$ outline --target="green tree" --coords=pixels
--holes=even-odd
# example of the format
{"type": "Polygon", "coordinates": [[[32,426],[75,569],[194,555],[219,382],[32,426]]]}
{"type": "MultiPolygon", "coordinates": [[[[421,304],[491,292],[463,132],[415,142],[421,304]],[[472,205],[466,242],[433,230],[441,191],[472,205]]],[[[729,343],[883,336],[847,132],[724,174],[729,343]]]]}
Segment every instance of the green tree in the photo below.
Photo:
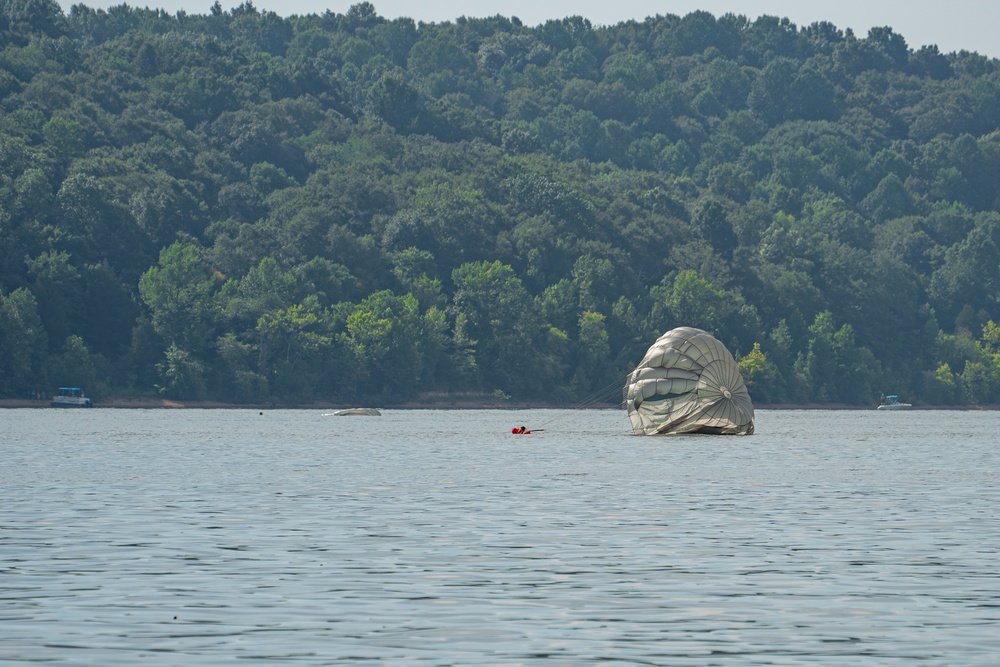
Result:
{"type": "Polygon", "coordinates": [[[216,370],[217,377],[214,383],[220,388],[219,393],[232,402],[241,403],[260,401],[269,398],[267,376],[258,372],[256,349],[252,344],[241,342],[234,333],[226,333],[217,340],[216,345],[218,356],[222,363],[216,370]]]}
{"type": "Polygon", "coordinates": [[[413,131],[419,127],[422,120],[421,100],[419,92],[410,84],[402,74],[395,72],[386,72],[370,91],[368,102],[375,116],[385,122],[397,131],[403,133],[413,131]]]}
{"type": "Polygon", "coordinates": [[[59,117],[54,117],[43,126],[42,133],[46,143],[56,155],[65,160],[81,155],[85,147],[85,131],[80,123],[59,117]]]}
{"type": "Polygon", "coordinates": [[[715,250],[724,256],[730,256],[738,243],[733,227],[727,216],[725,208],[721,202],[715,199],[705,199],[699,202],[692,216],[693,227],[701,237],[710,243],[715,250]]]}
{"type": "Polygon", "coordinates": [[[499,389],[512,394],[537,392],[547,379],[538,373],[539,361],[539,344],[543,338],[544,331],[532,309],[529,295],[511,267],[498,261],[463,264],[452,272],[452,280],[455,286],[453,305],[456,313],[467,317],[468,327],[465,336],[477,340],[476,365],[482,373],[481,380],[485,389],[499,389]]]}
{"type": "Polygon", "coordinates": [[[796,63],[788,58],[776,58],[767,64],[754,81],[748,99],[748,104],[752,112],[760,119],[769,125],[775,125],[786,119],[795,105],[791,98],[792,93],[791,86],[796,77],[797,69],[796,63]]]}
{"type": "Polygon", "coordinates": [[[995,402],[1000,386],[1000,378],[996,367],[979,362],[967,361],[960,376],[961,386],[968,401],[974,404],[981,405],[995,402]]]}
{"type": "Polygon", "coordinates": [[[54,0],[5,0],[2,6],[4,18],[8,28],[12,33],[24,39],[31,35],[44,35],[51,38],[59,37],[66,34],[67,28],[65,17],[59,4],[54,0]]]}
{"type": "Polygon", "coordinates": [[[763,352],[759,343],[755,342],[751,351],[737,360],[742,375],[753,400],[764,403],[775,402],[776,398],[776,385],[778,378],[778,371],[763,352]]]}
{"type": "MultiPolygon", "coordinates": [[[[333,370],[329,362],[332,351],[333,337],[325,314],[319,310],[317,300],[309,298],[303,303],[263,314],[257,322],[256,331],[258,357],[257,374],[267,380],[267,386],[271,395],[286,400],[305,402],[315,399],[325,383],[325,379],[333,370]]],[[[257,379],[258,386],[263,383],[257,379]]]]}
{"type": "Polygon", "coordinates": [[[415,218],[414,224],[423,231],[417,232],[415,240],[431,245],[420,249],[429,251],[437,259],[438,270],[446,275],[455,267],[466,262],[481,260],[491,255],[491,242],[499,226],[498,213],[492,204],[478,191],[453,187],[446,183],[417,189],[407,211],[415,218]]]}
{"type": "MultiPolygon", "coordinates": [[[[213,340],[214,310],[212,299],[216,281],[201,249],[193,245],[178,242],[162,250],[158,264],[147,271],[139,281],[139,291],[143,301],[150,310],[152,323],[155,330],[170,346],[187,354],[200,355],[213,340]]],[[[184,362],[179,357],[177,363],[184,362]]]]}
{"type": "Polygon", "coordinates": [[[953,405],[963,401],[962,391],[955,374],[948,363],[941,363],[932,371],[924,371],[924,383],[922,389],[922,394],[927,402],[938,405],[953,405]]]}
{"type": "Polygon", "coordinates": [[[38,312],[37,300],[28,289],[19,288],[7,295],[0,293],[0,349],[4,350],[0,358],[0,395],[7,397],[25,397],[29,392],[48,390],[43,365],[47,343],[47,335],[38,312]]]}
{"type": "Polygon", "coordinates": [[[587,254],[577,258],[573,265],[572,274],[579,300],[579,310],[600,313],[605,313],[610,311],[611,306],[617,295],[621,293],[622,286],[620,278],[620,272],[616,271],[614,265],[611,260],[587,254]]]}
{"type": "Polygon", "coordinates": [[[206,389],[204,364],[190,353],[180,348],[175,344],[171,344],[164,353],[163,361],[157,365],[162,384],[157,385],[158,392],[167,397],[177,399],[196,400],[204,398],[206,389]]]}
{"type": "MultiPolygon", "coordinates": [[[[382,291],[371,295],[355,306],[347,317],[346,330],[340,337],[353,361],[355,391],[362,391],[369,396],[401,400],[414,397],[418,385],[415,381],[425,376],[425,350],[424,321],[420,314],[417,301],[412,295],[398,296],[389,291],[382,291]]],[[[440,346],[441,340],[436,338],[433,343],[440,346]]]]}
{"type": "Polygon", "coordinates": [[[976,226],[964,240],[947,249],[942,263],[932,274],[928,291],[931,301],[942,321],[949,324],[954,322],[965,306],[992,311],[997,303],[997,285],[1000,285],[1000,250],[997,246],[995,231],[984,226],[976,226]]]}
{"type": "Polygon", "coordinates": [[[83,339],[73,334],[67,338],[57,353],[49,356],[47,360],[46,375],[61,386],[74,386],[84,388],[86,392],[92,396],[99,396],[106,393],[107,385],[104,380],[106,368],[105,360],[99,355],[93,355],[88,348],[83,339]]]}
{"type": "Polygon", "coordinates": [[[25,258],[28,271],[33,280],[31,289],[37,304],[37,311],[52,344],[58,345],[67,338],[78,331],[78,320],[82,316],[83,292],[79,269],[72,263],[70,254],[65,252],[48,251],[35,258],[25,258]]]}
{"type": "Polygon", "coordinates": [[[883,222],[892,218],[902,217],[913,212],[913,203],[910,195],[906,190],[900,178],[895,173],[889,173],[869,195],[862,200],[861,205],[862,209],[878,222],[883,222]]]}
{"type": "Polygon", "coordinates": [[[584,311],[580,317],[578,325],[578,337],[579,353],[575,363],[578,379],[577,396],[583,396],[603,387],[618,375],[610,365],[610,339],[605,325],[606,317],[602,313],[591,311],[584,311]]]}
{"type": "Polygon", "coordinates": [[[474,55],[458,44],[451,34],[442,29],[429,29],[418,33],[425,36],[420,37],[410,50],[408,60],[408,69],[425,77],[443,72],[449,72],[455,75],[470,74],[475,71],[476,61],[474,55]]]}
{"type": "Polygon", "coordinates": [[[252,325],[265,313],[276,311],[291,305],[296,285],[296,281],[293,275],[281,271],[275,259],[267,257],[238,281],[228,281],[217,294],[220,309],[225,316],[235,321],[238,326],[252,325]]]}
{"type": "Polygon", "coordinates": [[[686,326],[704,329],[710,333],[719,333],[718,329],[724,313],[726,296],[723,291],[715,288],[712,283],[702,278],[693,270],[680,271],[672,280],[665,278],[662,284],[650,291],[654,304],[651,315],[655,330],[665,331],[678,326],[686,326]]]}
{"type": "Polygon", "coordinates": [[[797,369],[810,383],[813,393],[813,399],[819,402],[838,402],[857,405],[867,403],[877,394],[876,383],[881,375],[881,368],[874,356],[867,348],[856,346],[852,325],[844,324],[837,330],[832,314],[827,310],[817,315],[809,330],[810,337],[806,353],[797,362],[797,369]]]}

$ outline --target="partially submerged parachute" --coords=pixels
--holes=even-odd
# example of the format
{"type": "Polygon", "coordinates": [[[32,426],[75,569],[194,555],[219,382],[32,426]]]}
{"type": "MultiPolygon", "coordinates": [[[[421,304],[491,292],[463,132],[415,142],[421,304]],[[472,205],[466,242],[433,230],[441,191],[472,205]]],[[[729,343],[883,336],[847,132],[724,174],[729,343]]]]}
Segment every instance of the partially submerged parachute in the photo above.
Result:
{"type": "Polygon", "coordinates": [[[696,328],[680,327],[667,332],[656,341],[630,376],[625,392],[628,411],[635,435],[695,433],[748,435],[754,432],[754,412],[753,405],[737,364],[732,355],[721,342],[706,332],[696,328]]]}

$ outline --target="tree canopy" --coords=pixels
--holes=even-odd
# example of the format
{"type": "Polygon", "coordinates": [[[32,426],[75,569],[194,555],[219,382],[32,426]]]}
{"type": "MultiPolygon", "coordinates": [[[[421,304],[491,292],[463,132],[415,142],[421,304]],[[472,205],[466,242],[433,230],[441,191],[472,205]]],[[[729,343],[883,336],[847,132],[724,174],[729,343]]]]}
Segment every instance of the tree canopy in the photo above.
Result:
{"type": "Polygon", "coordinates": [[[701,327],[723,341],[743,367],[754,402],[870,404],[887,391],[921,404],[1000,403],[1000,62],[972,52],[942,53],[932,44],[915,48],[889,27],[876,27],[863,37],[825,22],[799,27],[785,18],[695,12],[597,27],[578,15],[531,27],[504,16],[427,23],[383,18],[368,1],[346,11],[282,17],[245,3],[199,15],[120,5],[104,10],[76,4],[66,14],[54,0],[0,0],[0,396],[16,397],[66,384],[87,385],[90,396],[150,395],[246,402],[378,401],[388,406],[448,392],[569,403],[620,383],[660,333],[679,326],[701,327]]]}

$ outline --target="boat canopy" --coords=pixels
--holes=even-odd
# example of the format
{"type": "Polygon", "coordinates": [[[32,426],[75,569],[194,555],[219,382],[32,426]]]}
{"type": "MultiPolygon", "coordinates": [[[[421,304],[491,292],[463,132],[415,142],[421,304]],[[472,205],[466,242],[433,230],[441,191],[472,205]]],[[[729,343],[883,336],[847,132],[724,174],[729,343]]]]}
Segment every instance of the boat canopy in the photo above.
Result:
{"type": "Polygon", "coordinates": [[[754,432],[754,408],[738,365],[732,355],[722,343],[705,331],[689,327],[679,327],[663,334],[649,349],[629,378],[625,391],[625,400],[634,433],[640,435],[694,433],[748,435],[754,432]]]}

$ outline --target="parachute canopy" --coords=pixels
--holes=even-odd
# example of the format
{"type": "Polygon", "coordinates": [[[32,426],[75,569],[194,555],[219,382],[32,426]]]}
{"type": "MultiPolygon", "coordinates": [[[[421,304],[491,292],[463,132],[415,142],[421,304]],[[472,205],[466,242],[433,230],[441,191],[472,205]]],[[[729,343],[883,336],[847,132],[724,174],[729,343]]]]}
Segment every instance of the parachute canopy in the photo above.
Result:
{"type": "Polygon", "coordinates": [[[638,435],[697,433],[748,435],[754,432],[754,408],[736,361],[724,345],[705,331],[689,327],[680,327],[664,333],[649,349],[630,377],[625,391],[627,408],[634,432],[638,435]]]}

